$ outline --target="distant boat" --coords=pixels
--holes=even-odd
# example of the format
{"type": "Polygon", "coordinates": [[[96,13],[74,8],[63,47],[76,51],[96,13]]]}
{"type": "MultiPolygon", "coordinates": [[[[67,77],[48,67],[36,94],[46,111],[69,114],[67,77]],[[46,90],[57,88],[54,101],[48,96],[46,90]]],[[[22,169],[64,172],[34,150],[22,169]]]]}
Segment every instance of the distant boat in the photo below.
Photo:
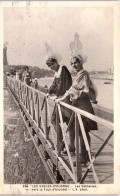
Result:
{"type": "Polygon", "coordinates": [[[111,82],[104,82],[104,84],[111,84],[111,82]]]}

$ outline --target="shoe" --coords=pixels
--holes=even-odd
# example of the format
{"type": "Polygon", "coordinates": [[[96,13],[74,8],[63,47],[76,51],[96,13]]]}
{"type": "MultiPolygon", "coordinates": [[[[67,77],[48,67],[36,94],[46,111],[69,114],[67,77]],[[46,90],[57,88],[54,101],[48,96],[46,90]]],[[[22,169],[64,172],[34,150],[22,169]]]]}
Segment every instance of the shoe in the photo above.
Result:
{"type": "Polygon", "coordinates": [[[87,165],[86,164],[88,161],[89,163],[89,157],[87,153],[86,156],[82,156],[80,157],[81,159],[81,164],[87,165]]]}
{"type": "Polygon", "coordinates": [[[64,151],[65,145],[66,144],[62,141],[60,145],[60,151],[64,151]]]}
{"type": "MultiPolygon", "coordinates": [[[[73,148],[69,147],[70,154],[71,152],[74,156],[75,154],[75,147],[73,148]]],[[[66,150],[62,152],[64,155],[67,155],[67,151],[66,150]]]]}
{"type": "Polygon", "coordinates": [[[32,129],[32,135],[33,137],[36,133],[34,129],[32,129]]]}
{"type": "Polygon", "coordinates": [[[81,159],[81,164],[86,165],[88,161],[86,160],[88,159],[83,159],[82,161],[81,159]]]}

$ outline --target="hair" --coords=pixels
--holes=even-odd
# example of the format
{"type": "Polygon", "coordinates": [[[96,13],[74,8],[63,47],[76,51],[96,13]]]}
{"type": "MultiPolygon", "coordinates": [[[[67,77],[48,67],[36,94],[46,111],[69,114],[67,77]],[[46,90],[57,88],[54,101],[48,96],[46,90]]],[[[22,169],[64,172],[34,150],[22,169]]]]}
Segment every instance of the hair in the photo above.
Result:
{"type": "Polygon", "coordinates": [[[49,67],[52,63],[57,63],[57,59],[53,58],[48,58],[46,62],[46,63],[49,67]]]}
{"type": "Polygon", "coordinates": [[[26,65],[25,70],[28,69],[29,71],[29,67],[27,66],[26,65]]]}
{"type": "Polygon", "coordinates": [[[75,55],[77,56],[73,56],[71,60],[74,59],[82,65],[83,65],[83,59],[81,55],[75,55]]]}

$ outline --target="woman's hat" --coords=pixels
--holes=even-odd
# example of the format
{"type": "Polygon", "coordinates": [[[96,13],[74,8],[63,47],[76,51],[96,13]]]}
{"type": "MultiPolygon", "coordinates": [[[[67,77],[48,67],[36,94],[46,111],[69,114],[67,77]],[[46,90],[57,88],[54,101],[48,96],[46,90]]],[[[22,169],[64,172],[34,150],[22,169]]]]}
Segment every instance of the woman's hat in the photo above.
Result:
{"type": "Polygon", "coordinates": [[[71,58],[72,56],[71,60],[74,58],[78,59],[78,60],[81,64],[85,64],[83,63],[87,62],[87,56],[84,55],[82,51],[82,46],[83,48],[81,41],[80,43],[79,37],[80,37],[78,33],[75,33],[74,35],[74,39],[70,44],[70,46],[71,58]]]}
{"type": "Polygon", "coordinates": [[[47,65],[50,64],[55,63],[53,62],[58,62],[59,63],[62,59],[61,55],[57,53],[54,53],[51,46],[46,42],[48,41],[44,42],[45,47],[46,51],[46,56],[45,61],[47,65]]]}
{"type": "Polygon", "coordinates": [[[82,65],[83,63],[83,57],[80,55],[73,55],[71,59],[72,61],[75,57],[82,65]]]}

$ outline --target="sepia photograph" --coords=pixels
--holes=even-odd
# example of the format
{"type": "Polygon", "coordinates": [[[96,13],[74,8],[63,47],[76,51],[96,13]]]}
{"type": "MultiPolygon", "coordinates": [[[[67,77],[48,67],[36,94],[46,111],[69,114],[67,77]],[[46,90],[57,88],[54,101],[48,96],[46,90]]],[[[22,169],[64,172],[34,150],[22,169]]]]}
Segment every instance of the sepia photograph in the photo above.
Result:
{"type": "Polygon", "coordinates": [[[117,126],[114,125],[115,113],[115,65],[117,60],[115,50],[117,53],[115,36],[116,31],[115,18],[115,10],[120,6],[115,2],[68,2],[21,2],[5,2],[0,5],[1,12],[0,17],[0,21],[2,21],[1,39],[2,61],[3,88],[1,92],[3,92],[3,127],[2,136],[3,140],[2,163],[2,193],[21,194],[23,193],[36,194],[42,193],[65,194],[114,193],[119,194],[119,188],[116,175],[120,175],[120,169],[116,170],[116,164],[120,164],[120,158],[116,163],[116,157],[119,147],[114,132],[117,126]]]}

